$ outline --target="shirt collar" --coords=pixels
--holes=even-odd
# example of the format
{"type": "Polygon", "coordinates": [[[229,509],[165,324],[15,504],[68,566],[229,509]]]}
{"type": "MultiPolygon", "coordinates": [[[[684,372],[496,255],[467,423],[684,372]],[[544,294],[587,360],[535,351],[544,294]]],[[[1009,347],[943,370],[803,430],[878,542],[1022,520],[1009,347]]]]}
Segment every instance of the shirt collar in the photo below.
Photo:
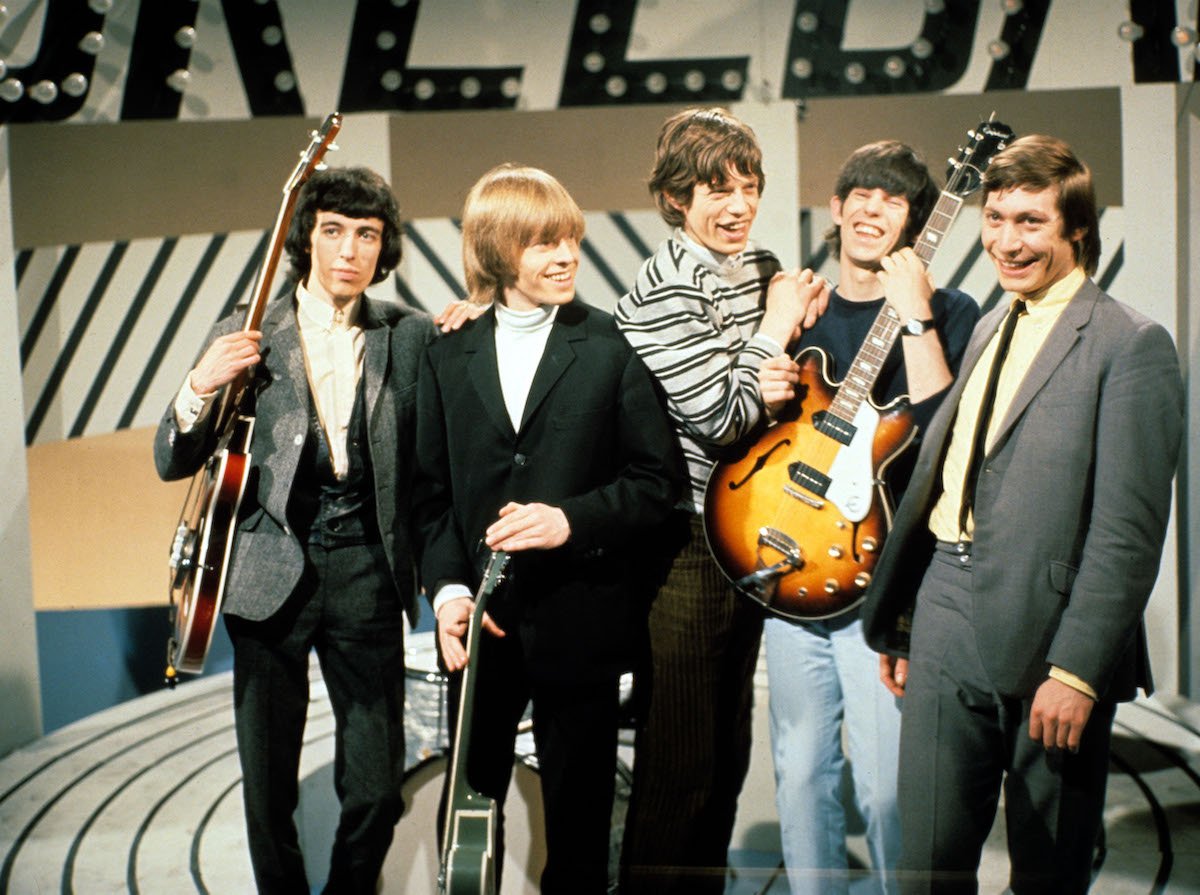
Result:
{"type": "Polygon", "coordinates": [[[357,324],[361,302],[361,296],[357,296],[340,309],[336,309],[313,295],[303,284],[299,284],[296,291],[299,310],[308,320],[324,331],[332,331],[336,329],[348,329],[357,324]]]}
{"type": "Polygon", "coordinates": [[[717,253],[693,240],[682,228],[676,228],[674,232],[674,238],[682,244],[688,252],[704,266],[719,274],[726,274],[738,271],[743,265],[743,258],[745,251],[729,255],[724,255],[717,253]]]}
{"type": "MultiPolygon", "coordinates": [[[[1033,314],[1048,314],[1056,312],[1069,302],[1083,284],[1086,278],[1086,274],[1081,267],[1076,267],[1068,274],[1044,289],[1026,301],[1027,311],[1033,314]]],[[[1013,295],[1012,300],[1017,300],[1013,295]]]]}

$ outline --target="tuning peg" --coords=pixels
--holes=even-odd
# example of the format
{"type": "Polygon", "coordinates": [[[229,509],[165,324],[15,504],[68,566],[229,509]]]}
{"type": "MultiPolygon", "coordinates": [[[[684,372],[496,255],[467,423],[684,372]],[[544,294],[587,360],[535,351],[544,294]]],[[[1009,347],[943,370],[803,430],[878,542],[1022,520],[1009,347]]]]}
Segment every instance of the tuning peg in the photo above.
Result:
{"type": "Polygon", "coordinates": [[[326,151],[332,152],[336,152],[340,149],[339,145],[335,142],[331,142],[328,147],[326,151]]]}

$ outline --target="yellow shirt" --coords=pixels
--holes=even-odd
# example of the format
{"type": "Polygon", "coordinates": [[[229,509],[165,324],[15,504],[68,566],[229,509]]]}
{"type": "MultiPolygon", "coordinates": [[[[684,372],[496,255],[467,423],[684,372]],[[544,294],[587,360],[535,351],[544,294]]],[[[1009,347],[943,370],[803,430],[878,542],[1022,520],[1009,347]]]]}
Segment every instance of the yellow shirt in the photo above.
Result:
{"type": "MultiPolygon", "coordinates": [[[[959,531],[959,519],[968,462],[984,389],[996,348],[997,338],[994,334],[970,374],[961,394],[942,468],[942,492],[931,513],[929,528],[940,541],[971,541],[974,523],[973,515],[969,513],[963,531],[959,531]]],[[[1069,302],[1086,279],[1084,271],[1077,267],[1069,274],[1048,287],[1043,293],[1027,300],[1025,314],[1018,318],[1013,337],[998,380],[994,406],[985,441],[990,448],[1020,385],[1052,328],[1069,302]]]]}

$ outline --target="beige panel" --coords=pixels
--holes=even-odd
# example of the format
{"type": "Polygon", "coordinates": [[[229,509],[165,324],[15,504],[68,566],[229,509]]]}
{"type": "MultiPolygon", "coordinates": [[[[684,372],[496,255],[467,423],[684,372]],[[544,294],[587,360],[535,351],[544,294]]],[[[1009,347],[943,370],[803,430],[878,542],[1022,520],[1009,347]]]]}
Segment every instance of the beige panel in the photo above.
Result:
{"type": "Polygon", "coordinates": [[[189,482],[162,483],[156,476],[152,456],[153,429],[145,428],[37,445],[27,449],[33,570],[34,603],[37,610],[91,609],[167,604],[169,549],[189,482]]]}
{"type": "MultiPolygon", "coordinates": [[[[263,118],[254,120],[206,122],[136,122],[90,125],[37,124],[11,126],[14,238],[19,248],[160,236],[270,228],[279,205],[280,190],[319,119],[263,118]]],[[[458,216],[467,189],[488,167],[507,160],[543,166],[559,177],[586,210],[650,208],[645,184],[660,123],[681,105],[649,105],[526,112],[515,111],[396,113],[389,116],[393,181],[406,216],[413,218],[458,216]]],[[[993,111],[1019,133],[1048,132],[1066,138],[1095,169],[1101,205],[1122,204],[1119,91],[1115,89],[819,99],[806,103],[799,129],[802,203],[823,203],[844,156],[862,143],[887,137],[911,142],[938,168],[963,140],[965,131],[993,111]]],[[[361,157],[351,117],[338,141],[361,157]]],[[[787,160],[767,159],[768,168],[783,177],[787,160]]]]}
{"type": "Polygon", "coordinates": [[[319,119],[263,118],[254,120],[217,122],[136,122],[90,125],[38,124],[11,128],[14,240],[17,248],[271,228],[280,204],[284,186],[319,119]]]}
{"type": "Polygon", "coordinates": [[[467,191],[486,170],[504,161],[543,167],[560,179],[584,210],[626,210],[653,207],[646,186],[653,160],[654,148],[662,121],[684,106],[658,105],[611,108],[587,108],[534,112],[492,111],[395,116],[392,120],[392,169],[394,185],[407,215],[415,217],[459,217],[467,191]]]}
{"type": "Polygon", "coordinates": [[[884,97],[813,99],[806,104],[799,129],[801,201],[806,206],[823,204],[832,192],[836,174],[844,158],[858,146],[878,139],[896,139],[912,145],[922,154],[940,181],[944,179],[947,161],[966,140],[966,131],[995,113],[996,119],[1010,126],[1018,134],[1046,133],[1066,140],[1094,172],[1099,205],[1123,205],[1120,91],[1116,88],[1043,92],[998,91],[980,95],[903,95],[884,97]]]}

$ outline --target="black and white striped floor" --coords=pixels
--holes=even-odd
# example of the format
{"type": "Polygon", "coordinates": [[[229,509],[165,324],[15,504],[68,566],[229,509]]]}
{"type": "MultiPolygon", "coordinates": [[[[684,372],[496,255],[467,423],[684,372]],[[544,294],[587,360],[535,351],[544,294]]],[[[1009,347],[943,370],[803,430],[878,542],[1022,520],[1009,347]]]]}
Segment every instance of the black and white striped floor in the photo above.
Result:
{"type": "MultiPolygon", "coordinates": [[[[223,673],[133,700],[68,726],[0,760],[0,893],[79,893],[241,893],[253,890],[242,828],[239,767],[234,742],[230,675],[223,673]]],[[[1200,706],[1165,697],[1142,700],[1122,707],[1118,715],[1105,821],[1105,848],[1093,891],[1101,893],[1200,893],[1200,706]]],[[[429,644],[410,650],[409,706],[410,737],[408,803],[384,871],[382,893],[436,892],[435,811],[444,760],[444,699],[432,663],[429,644]]],[[[298,820],[312,880],[322,880],[336,816],[331,778],[333,720],[315,663],[298,820]]],[[[524,764],[518,768],[508,814],[510,845],[505,868],[504,894],[534,893],[541,859],[538,780],[524,764]]],[[[786,895],[786,886],[770,847],[770,813],[754,825],[757,845],[734,851],[729,895],[786,895]]],[[[988,845],[980,875],[982,892],[999,892],[1005,889],[1007,868],[1000,824],[988,845]]],[[[743,800],[744,812],[769,808],[769,759],[757,758],[747,786],[760,791],[743,800]]],[[[851,841],[852,851],[861,855],[861,842],[851,841]]]]}

